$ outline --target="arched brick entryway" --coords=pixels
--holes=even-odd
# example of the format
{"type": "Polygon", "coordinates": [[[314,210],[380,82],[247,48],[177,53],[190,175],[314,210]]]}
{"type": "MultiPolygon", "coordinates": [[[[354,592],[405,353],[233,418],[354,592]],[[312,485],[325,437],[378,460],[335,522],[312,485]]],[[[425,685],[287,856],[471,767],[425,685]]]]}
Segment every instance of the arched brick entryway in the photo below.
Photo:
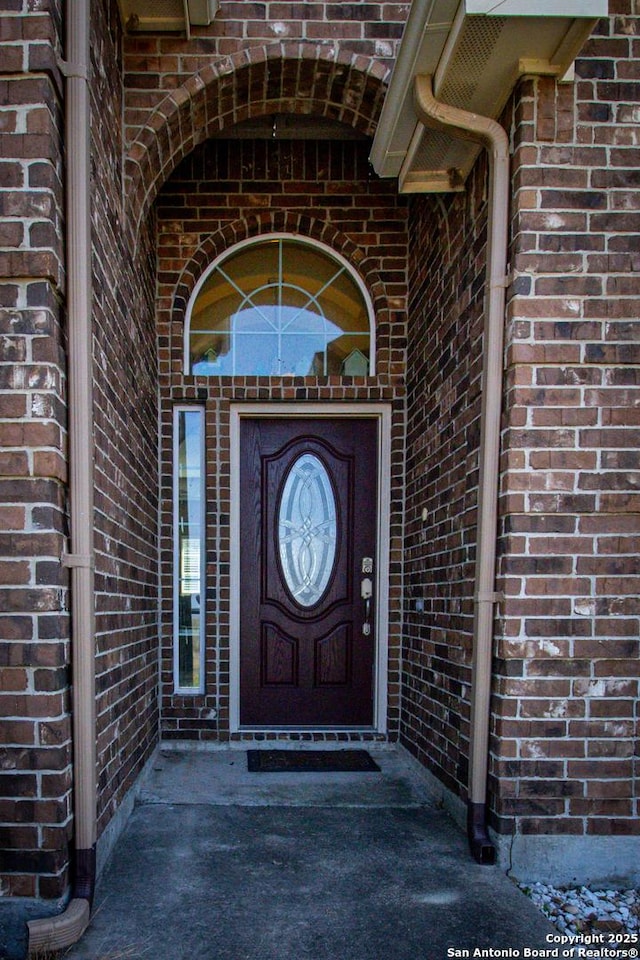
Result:
{"type": "MultiPolygon", "coordinates": [[[[363,139],[263,140],[258,149],[252,141],[225,138],[225,132],[245,119],[280,113],[313,116],[340,122],[367,136],[374,132],[385,89],[385,70],[377,62],[310,45],[298,44],[254,49],[251,57],[226,61],[227,74],[212,73],[207,87],[194,85],[190,102],[173,101],[173,112],[156,133],[145,127],[146,144],[138,143],[139,158],[131,168],[137,179],[139,218],[155,204],[157,234],[158,295],[156,304],[162,437],[175,437],[175,412],[196,405],[204,417],[204,480],[207,502],[207,602],[203,641],[202,690],[175,690],[172,675],[173,640],[171,599],[174,594],[174,553],[169,549],[162,554],[163,605],[161,721],[165,738],[211,739],[244,736],[236,730],[237,691],[231,663],[237,652],[235,603],[240,591],[233,567],[236,537],[230,521],[237,503],[235,452],[236,404],[248,402],[296,417],[290,406],[313,400],[312,415],[323,419],[340,404],[340,416],[385,411],[384,474],[391,487],[380,523],[380,550],[389,566],[380,595],[390,595],[389,583],[400,577],[399,561],[401,452],[403,448],[403,374],[406,325],[406,203],[396,195],[395,185],[377,179],[367,162],[368,145],[363,139]],[[197,281],[216,257],[240,241],[273,233],[296,235],[326,244],[354,266],[373,300],[376,325],[376,370],[371,376],[251,376],[223,379],[185,373],[183,329],[186,305],[197,281]]],[[[396,735],[399,691],[388,679],[399,654],[399,594],[392,595],[384,622],[384,636],[377,648],[376,724],[365,732],[373,738],[396,735]]],[[[173,482],[171,448],[163,444],[161,492],[162,515],[171,524],[173,482]]]]}
{"type": "Polygon", "coordinates": [[[378,61],[337,48],[301,42],[268,44],[223,58],[200,71],[164,99],[132,143],[125,159],[126,192],[136,224],[144,219],[162,184],[180,161],[200,143],[223,130],[248,118],[276,112],[311,115],[339,121],[367,135],[373,135],[385,94],[389,71],[378,61]]]}

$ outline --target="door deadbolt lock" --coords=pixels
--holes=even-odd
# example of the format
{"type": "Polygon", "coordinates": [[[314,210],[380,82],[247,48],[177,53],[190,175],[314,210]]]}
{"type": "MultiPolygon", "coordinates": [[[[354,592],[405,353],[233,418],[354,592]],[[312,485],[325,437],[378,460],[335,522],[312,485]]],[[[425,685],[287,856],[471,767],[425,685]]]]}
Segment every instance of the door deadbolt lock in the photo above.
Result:
{"type": "Polygon", "coordinates": [[[362,557],[362,574],[369,574],[373,573],[373,557],[362,557]]]}

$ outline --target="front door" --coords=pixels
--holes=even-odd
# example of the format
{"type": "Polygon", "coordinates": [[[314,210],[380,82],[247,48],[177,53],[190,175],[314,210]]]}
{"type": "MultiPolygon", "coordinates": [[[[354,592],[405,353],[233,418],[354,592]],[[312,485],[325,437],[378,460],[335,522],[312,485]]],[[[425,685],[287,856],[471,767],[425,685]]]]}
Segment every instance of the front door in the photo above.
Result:
{"type": "Polygon", "coordinates": [[[371,418],[241,418],[240,435],[240,723],[244,726],[369,726],[373,724],[375,627],[373,586],[376,581],[377,477],[378,422],[371,418]]]}

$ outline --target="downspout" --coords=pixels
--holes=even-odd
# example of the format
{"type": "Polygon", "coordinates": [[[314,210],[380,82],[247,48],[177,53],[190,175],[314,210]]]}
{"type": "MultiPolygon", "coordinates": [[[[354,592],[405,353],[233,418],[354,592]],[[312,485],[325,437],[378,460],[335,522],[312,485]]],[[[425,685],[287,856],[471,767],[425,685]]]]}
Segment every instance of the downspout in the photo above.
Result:
{"type": "Polygon", "coordinates": [[[69,0],[66,4],[66,62],[59,65],[66,78],[65,140],[66,150],[66,263],[67,285],[69,448],[70,469],[69,484],[71,530],[70,537],[71,552],[61,559],[70,570],[72,641],[72,695],[74,761],[74,847],[72,855],[72,896],[64,914],[29,922],[29,954],[62,949],[77,941],[88,925],[95,883],[96,805],[96,746],[94,616],[93,472],[92,335],[91,315],[92,297],[90,193],[90,107],[88,79],[90,56],[89,38],[90,18],[90,0],[69,0]]]}
{"type": "Polygon", "coordinates": [[[440,103],[433,96],[431,77],[416,76],[414,88],[414,101],[418,119],[427,126],[447,132],[451,136],[480,143],[487,149],[489,161],[488,231],[487,246],[487,281],[485,289],[485,311],[478,508],[478,538],[476,556],[471,703],[467,824],[471,852],[478,863],[495,863],[496,852],[487,832],[486,793],[487,789],[494,605],[501,597],[495,592],[495,576],[500,439],[500,424],[503,384],[503,353],[508,234],[509,176],[509,147],[507,133],[495,120],[440,103]]]}

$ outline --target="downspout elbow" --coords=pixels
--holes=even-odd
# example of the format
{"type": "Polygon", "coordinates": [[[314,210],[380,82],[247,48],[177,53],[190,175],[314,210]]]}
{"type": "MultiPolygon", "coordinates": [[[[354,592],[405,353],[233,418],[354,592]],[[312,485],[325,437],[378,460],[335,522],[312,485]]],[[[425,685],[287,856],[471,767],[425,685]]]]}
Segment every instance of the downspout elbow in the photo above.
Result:
{"type": "Polygon", "coordinates": [[[96,871],[96,853],[95,846],[88,850],[77,850],[74,858],[75,874],[71,898],[62,914],[27,922],[28,938],[28,955],[35,958],[69,948],[82,937],[90,921],[95,887],[96,871]]]}
{"type": "Polygon", "coordinates": [[[431,75],[417,75],[414,82],[413,95],[414,106],[417,117],[424,126],[434,129],[444,130],[453,137],[482,144],[497,161],[509,163],[508,141],[505,130],[496,120],[470,111],[466,111],[438,101],[434,96],[431,75]]]}
{"type": "Polygon", "coordinates": [[[88,901],[83,898],[72,898],[65,911],[59,916],[31,921],[27,922],[28,932],[28,956],[37,958],[69,947],[78,941],[84,932],[89,922],[91,909],[88,901]]]}

